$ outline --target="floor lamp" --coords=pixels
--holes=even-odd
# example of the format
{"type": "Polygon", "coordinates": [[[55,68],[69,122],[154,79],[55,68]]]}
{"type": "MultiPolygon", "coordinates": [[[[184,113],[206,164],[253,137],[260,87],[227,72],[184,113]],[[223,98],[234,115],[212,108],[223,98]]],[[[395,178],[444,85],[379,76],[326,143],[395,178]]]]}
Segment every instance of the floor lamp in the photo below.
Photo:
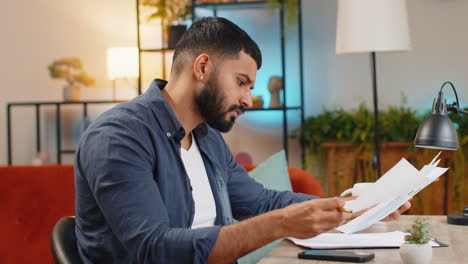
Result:
{"type": "Polygon", "coordinates": [[[378,112],[378,98],[376,60],[376,52],[406,51],[411,49],[406,3],[406,0],[338,0],[337,26],[336,45],[336,54],[370,53],[371,57],[371,68],[373,95],[375,131],[375,152],[373,160],[373,166],[377,171],[379,177],[381,176],[380,151],[380,134],[378,112]]]}

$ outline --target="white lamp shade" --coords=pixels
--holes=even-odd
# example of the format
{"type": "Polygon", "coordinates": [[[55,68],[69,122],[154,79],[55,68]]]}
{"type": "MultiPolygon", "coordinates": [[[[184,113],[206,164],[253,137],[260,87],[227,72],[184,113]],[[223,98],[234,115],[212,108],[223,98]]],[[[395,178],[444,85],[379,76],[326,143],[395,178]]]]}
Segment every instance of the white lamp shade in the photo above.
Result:
{"type": "Polygon", "coordinates": [[[139,76],[138,67],[139,69],[138,60],[138,49],[135,47],[115,47],[107,49],[107,72],[109,80],[114,80],[122,78],[136,78],[139,76]]]}
{"type": "Polygon", "coordinates": [[[338,0],[337,32],[336,43],[336,54],[372,52],[400,51],[410,50],[411,47],[406,2],[405,0],[338,0]]]}

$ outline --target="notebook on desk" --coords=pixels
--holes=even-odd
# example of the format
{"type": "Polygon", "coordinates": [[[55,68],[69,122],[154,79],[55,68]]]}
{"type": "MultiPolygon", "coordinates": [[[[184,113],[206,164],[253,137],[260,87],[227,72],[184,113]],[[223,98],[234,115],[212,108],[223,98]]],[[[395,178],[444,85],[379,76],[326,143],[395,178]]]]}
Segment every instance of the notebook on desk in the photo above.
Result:
{"type": "MultiPolygon", "coordinates": [[[[305,239],[287,238],[297,245],[313,249],[374,249],[399,248],[404,242],[404,236],[408,234],[401,231],[392,231],[394,232],[374,233],[342,234],[343,233],[325,233],[309,239],[305,239]]],[[[433,238],[431,238],[429,242],[432,247],[448,247],[448,245],[440,242],[433,238]]]]}

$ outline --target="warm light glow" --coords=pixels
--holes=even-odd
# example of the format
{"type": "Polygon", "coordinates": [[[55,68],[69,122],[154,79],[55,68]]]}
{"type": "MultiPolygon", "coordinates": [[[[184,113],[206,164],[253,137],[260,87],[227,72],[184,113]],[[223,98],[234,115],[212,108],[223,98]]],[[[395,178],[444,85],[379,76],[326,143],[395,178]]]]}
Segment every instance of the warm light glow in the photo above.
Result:
{"type": "Polygon", "coordinates": [[[135,47],[115,47],[107,49],[107,72],[109,80],[114,80],[122,78],[136,78],[139,76],[138,67],[138,49],[135,47]]]}
{"type": "Polygon", "coordinates": [[[405,0],[339,0],[338,5],[337,30],[336,43],[336,53],[340,54],[370,52],[402,51],[411,49],[406,2],[405,0]]]}

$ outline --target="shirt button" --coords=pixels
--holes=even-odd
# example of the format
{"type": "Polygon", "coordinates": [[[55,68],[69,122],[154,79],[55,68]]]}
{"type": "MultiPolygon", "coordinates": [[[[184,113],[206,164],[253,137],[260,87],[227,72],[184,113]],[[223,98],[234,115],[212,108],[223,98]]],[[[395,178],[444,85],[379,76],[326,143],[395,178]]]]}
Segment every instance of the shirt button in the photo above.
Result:
{"type": "Polygon", "coordinates": [[[166,135],[168,136],[166,137],[171,137],[171,133],[169,132],[168,131],[166,135]]]}

